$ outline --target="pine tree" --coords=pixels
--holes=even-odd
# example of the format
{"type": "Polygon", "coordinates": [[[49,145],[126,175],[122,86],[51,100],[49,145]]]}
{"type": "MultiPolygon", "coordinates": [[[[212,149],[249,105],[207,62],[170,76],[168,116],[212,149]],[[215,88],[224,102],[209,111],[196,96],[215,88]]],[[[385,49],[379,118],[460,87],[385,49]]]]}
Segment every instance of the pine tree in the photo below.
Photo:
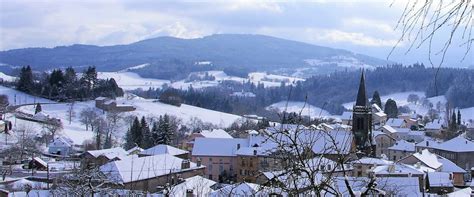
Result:
{"type": "Polygon", "coordinates": [[[381,108],[383,107],[382,104],[380,96],[378,91],[375,91],[372,98],[371,102],[375,104],[376,104],[381,108]]]}
{"type": "Polygon", "coordinates": [[[451,119],[451,123],[450,121],[451,125],[451,129],[454,131],[458,130],[457,129],[457,127],[456,114],[454,110],[453,111],[451,119]]]}
{"type": "Polygon", "coordinates": [[[148,148],[152,147],[154,145],[153,140],[151,137],[151,133],[148,125],[144,116],[143,116],[140,123],[140,128],[142,137],[140,145],[140,147],[145,148],[145,149],[148,148]]]}
{"type": "Polygon", "coordinates": [[[169,145],[172,143],[172,139],[174,135],[174,128],[171,124],[169,116],[165,114],[159,123],[158,128],[158,138],[157,140],[158,144],[164,144],[169,145]]]}
{"type": "Polygon", "coordinates": [[[460,110],[458,108],[457,117],[457,125],[461,125],[461,121],[462,119],[460,110]]]}
{"type": "Polygon", "coordinates": [[[387,115],[388,118],[397,118],[398,114],[398,108],[396,103],[397,102],[391,99],[388,99],[385,105],[384,111],[387,115]]]}
{"type": "Polygon", "coordinates": [[[36,114],[42,111],[42,107],[41,107],[40,103],[37,103],[36,107],[35,108],[35,114],[36,114]]]}
{"type": "Polygon", "coordinates": [[[111,134],[108,134],[105,139],[105,141],[103,147],[105,149],[113,148],[112,147],[112,138],[111,134]]]}
{"type": "Polygon", "coordinates": [[[34,82],[32,71],[30,66],[26,66],[28,67],[22,67],[20,71],[20,75],[19,80],[17,85],[17,89],[24,92],[28,93],[32,93],[34,82]]]}
{"type": "Polygon", "coordinates": [[[139,117],[135,117],[135,118],[130,129],[131,144],[132,142],[133,146],[131,147],[137,146],[141,146],[142,138],[141,127],[140,122],[138,118],[139,117]]]}

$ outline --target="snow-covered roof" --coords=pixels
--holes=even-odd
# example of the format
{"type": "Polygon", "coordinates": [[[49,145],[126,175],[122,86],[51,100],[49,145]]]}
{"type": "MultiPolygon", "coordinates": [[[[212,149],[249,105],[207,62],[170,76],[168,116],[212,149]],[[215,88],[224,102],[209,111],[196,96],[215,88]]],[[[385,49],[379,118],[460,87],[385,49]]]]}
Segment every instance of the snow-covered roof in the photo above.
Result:
{"type": "Polygon", "coordinates": [[[225,130],[219,129],[215,129],[211,130],[204,130],[200,132],[200,134],[207,138],[233,138],[232,136],[228,134],[225,130]]]}
{"type": "Polygon", "coordinates": [[[439,169],[442,165],[442,163],[438,161],[437,155],[433,153],[429,152],[429,150],[425,149],[420,152],[414,153],[413,156],[422,162],[427,166],[433,169],[439,169]]]}
{"type": "Polygon", "coordinates": [[[74,143],[70,138],[63,136],[59,136],[61,137],[56,137],[53,142],[52,142],[47,146],[52,147],[72,147],[74,143]]]}
{"type": "Polygon", "coordinates": [[[394,163],[391,161],[387,160],[378,158],[364,157],[363,158],[356,160],[355,160],[351,163],[356,164],[364,164],[381,165],[388,165],[394,163]]]}
{"type": "Polygon", "coordinates": [[[439,149],[454,152],[474,152],[474,142],[467,139],[461,135],[445,142],[439,144],[436,148],[439,149]]]}
{"type": "MultiPolygon", "coordinates": [[[[420,191],[420,180],[416,177],[376,177],[377,184],[375,187],[387,193],[387,196],[409,196],[420,197],[424,195],[420,191]]],[[[365,190],[370,179],[366,177],[335,177],[335,183],[336,189],[341,192],[342,196],[350,196],[346,184],[346,180],[348,181],[352,189],[359,192],[365,190]]]]}
{"type": "Polygon", "coordinates": [[[136,152],[141,152],[145,150],[137,146],[134,147],[128,150],[127,151],[128,154],[133,154],[131,153],[138,151],[136,152]]]}
{"type": "Polygon", "coordinates": [[[341,116],[341,120],[352,120],[352,118],[353,112],[349,111],[344,111],[342,115],[341,116]]]}
{"type": "Polygon", "coordinates": [[[373,114],[377,115],[375,116],[382,117],[386,116],[388,115],[383,112],[377,112],[373,114]]]}
{"type": "Polygon", "coordinates": [[[378,112],[383,112],[383,110],[375,103],[373,103],[372,106],[372,108],[376,110],[378,112]]]}
{"type": "Polygon", "coordinates": [[[445,172],[462,173],[466,173],[466,171],[460,167],[450,160],[438,155],[438,160],[441,164],[442,162],[441,172],[445,172]]]}
{"type": "Polygon", "coordinates": [[[33,160],[34,161],[38,162],[40,164],[45,167],[49,166],[48,165],[47,162],[46,162],[42,159],[38,157],[34,157],[33,160]]]}
{"type": "Polygon", "coordinates": [[[472,196],[472,194],[473,190],[469,187],[467,187],[463,189],[457,189],[456,187],[455,191],[447,194],[448,197],[452,197],[467,196],[472,196]]]}
{"type": "Polygon", "coordinates": [[[118,158],[120,158],[128,155],[128,154],[124,149],[120,147],[116,147],[116,148],[105,149],[88,151],[86,152],[88,153],[94,157],[96,158],[100,156],[104,156],[109,159],[118,158]]]}
{"type": "Polygon", "coordinates": [[[192,156],[235,156],[238,146],[243,147],[248,147],[248,140],[241,138],[196,138],[194,144],[192,152],[192,156]]]}
{"type": "Polygon", "coordinates": [[[235,184],[233,185],[229,185],[222,188],[213,192],[212,192],[210,196],[253,196],[260,190],[261,186],[257,184],[244,182],[242,183],[235,184]]]}
{"type": "Polygon", "coordinates": [[[105,97],[97,97],[95,100],[97,101],[102,100],[108,99],[105,97]]]}
{"type": "Polygon", "coordinates": [[[391,174],[389,175],[399,174],[403,174],[420,175],[425,174],[420,170],[419,170],[412,166],[404,164],[396,163],[393,164],[377,166],[371,170],[376,174],[379,175],[386,175],[391,174]]]}
{"type": "Polygon", "coordinates": [[[398,118],[389,118],[391,119],[387,120],[386,125],[388,125],[392,127],[400,127],[404,125],[405,121],[404,119],[398,118]]]}
{"type": "Polygon", "coordinates": [[[382,129],[389,132],[390,133],[397,133],[398,131],[391,126],[389,125],[385,125],[381,127],[383,128],[382,129]]]}
{"type": "Polygon", "coordinates": [[[425,126],[424,128],[426,129],[433,130],[441,130],[442,128],[442,122],[438,120],[437,122],[436,120],[432,122],[428,122],[425,126]]]}
{"type": "Polygon", "coordinates": [[[403,140],[399,140],[392,146],[387,149],[391,150],[406,151],[411,152],[415,152],[415,143],[413,143],[403,140]]]}
{"type": "Polygon", "coordinates": [[[427,175],[429,182],[430,187],[453,187],[453,183],[451,179],[451,174],[446,172],[428,172],[427,175]]]}
{"type": "Polygon", "coordinates": [[[205,178],[201,176],[197,175],[186,179],[183,182],[172,187],[169,193],[171,197],[172,196],[186,196],[186,195],[187,190],[192,190],[194,196],[208,196],[208,194],[214,191],[211,187],[212,186],[217,183],[215,181],[205,178]]]}
{"type": "Polygon", "coordinates": [[[149,156],[154,155],[165,154],[169,154],[175,156],[190,153],[187,151],[176,148],[172,146],[160,144],[153,147],[147,149],[139,153],[141,155],[147,155],[149,156]]]}
{"type": "Polygon", "coordinates": [[[172,173],[176,173],[189,170],[193,170],[201,168],[204,168],[204,166],[200,166],[198,167],[196,163],[190,162],[189,163],[190,168],[182,169],[182,165],[183,159],[167,154],[160,155],[151,156],[143,157],[138,157],[135,155],[125,157],[120,160],[115,161],[111,162],[105,164],[100,167],[100,171],[104,173],[108,177],[110,181],[117,183],[125,183],[148,179],[165,175],[172,173]]]}
{"type": "Polygon", "coordinates": [[[38,120],[47,120],[49,117],[50,116],[45,113],[41,111],[42,112],[39,112],[33,115],[33,119],[34,118],[38,120]]]}

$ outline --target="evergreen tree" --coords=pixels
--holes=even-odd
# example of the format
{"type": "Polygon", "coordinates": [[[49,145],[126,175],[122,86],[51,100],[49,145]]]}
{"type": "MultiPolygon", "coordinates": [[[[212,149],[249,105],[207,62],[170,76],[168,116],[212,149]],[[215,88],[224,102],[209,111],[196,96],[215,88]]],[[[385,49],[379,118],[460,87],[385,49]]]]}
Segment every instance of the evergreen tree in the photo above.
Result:
{"type": "Polygon", "coordinates": [[[36,107],[35,108],[35,114],[36,114],[42,111],[42,107],[41,107],[40,103],[37,103],[36,107]]]}
{"type": "Polygon", "coordinates": [[[52,86],[63,87],[64,79],[64,75],[62,71],[62,70],[59,69],[55,70],[57,69],[53,70],[49,77],[49,84],[52,86]]]}
{"type": "Polygon", "coordinates": [[[136,146],[141,146],[142,138],[141,127],[140,122],[137,116],[134,120],[129,131],[130,133],[130,143],[128,147],[131,148],[135,147],[136,146]]]}
{"type": "Polygon", "coordinates": [[[397,118],[398,114],[398,108],[395,100],[389,99],[388,99],[385,105],[384,111],[387,115],[388,118],[397,118]]]}
{"type": "Polygon", "coordinates": [[[371,102],[374,104],[376,104],[381,108],[383,107],[382,104],[380,96],[378,91],[375,91],[372,98],[371,102]]]}
{"type": "Polygon", "coordinates": [[[457,117],[457,125],[461,125],[461,121],[462,119],[460,110],[458,108],[457,117]]]}
{"type": "Polygon", "coordinates": [[[452,131],[456,131],[457,130],[457,126],[456,115],[455,111],[453,109],[452,118],[451,116],[451,120],[450,124],[451,122],[451,127],[452,131]]]}
{"type": "Polygon", "coordinates": [[[20,75],[17,86],[17,89],[24,92],[28,93],[32,93],[33,88],[34,84],[33,74],[30,66],[26,66],[28,67],[22,67],[20,71],[20,75]]]}
{"type": "Polygon", "coordinates": [[[108,134],[105,139],[105,141],[103,147],[105,149],[113,148],[112,147],[112,138],[111,134],[108,134]]]}
{"type": "Polygon", "coordinates": [[[151,137],[152,136],[148,125],[144,116],[143,116],[140,123],[142,137],[142,141],[141,142],[140,147],[145,148],[145,149],[148,148],[152,147],[154,145],[153,140],[151,137]]]}
{"type": "Polygon", "coordinates": [[[173,127],[171,124],[169,116],[166,114],[165,114],[159,123],[159,129],[158,127],[159,132],[158,139],[158,144],[164,144],[169,145],[172,143],[172,139],[174,135],[174,131],[175,132],[173,127]]]}

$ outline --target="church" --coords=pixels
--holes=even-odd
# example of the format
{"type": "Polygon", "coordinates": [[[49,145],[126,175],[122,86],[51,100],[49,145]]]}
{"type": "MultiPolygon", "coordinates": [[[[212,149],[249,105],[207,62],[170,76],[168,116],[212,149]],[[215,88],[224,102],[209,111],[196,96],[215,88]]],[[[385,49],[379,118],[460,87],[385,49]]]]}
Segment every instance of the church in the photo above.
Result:
{"type": "Polygon", "coordinates": [[[375,157],[375,143],[372,138],[372,110],[370,102],[368,100],[366,92],[364,71],[362,71],[356,102],[353,108],[353,113],[352,117],[353,119],[352,130],[354,137],[354,143],[356,147],[356,151],[361,155],[375,157]]]}

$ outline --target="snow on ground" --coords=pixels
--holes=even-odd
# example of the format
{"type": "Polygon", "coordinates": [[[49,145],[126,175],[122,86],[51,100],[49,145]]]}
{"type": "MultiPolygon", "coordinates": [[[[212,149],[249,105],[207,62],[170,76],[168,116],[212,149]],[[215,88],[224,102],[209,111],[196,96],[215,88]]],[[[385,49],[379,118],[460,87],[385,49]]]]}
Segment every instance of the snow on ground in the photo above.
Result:
{"type": "Polygon", "coordinates": [[[118,72],[125,72],[133,70],[140,69],[146,67],[150,65],[149,63],[144,63],[146,64],[142,64],[135,66],[124,69],[118,72]]]}
{"type": "Polygon", "coordinates": [[[330,116],[330,113],[325,110],[323,110],[320,108],[306,103],[302,102],[290,101],[287,106],[287,101],[280,101],[282,102],[275,103],[271,105],[266,108],[267,110],[276,109],[281,112],[283,111],[300,113],[300,111],[302,115],[310,116],[312,118],[316,118],[322,116],[330,116]]]}
{"type": "Polygon", "coordinates": [[[296,82],[300,81],[304,81],[304,79],[303,78],[291,77],[279,75],[269,74],[261,72],[252,72],[254,73],[249,73],[249,77],[250,81],[256,84],[261,83],[263,83],[265,87],[277,87],[281,85],[281,82],[285,82],[286,85],[292,84],[296,84],[296,82]]]}
{"type": "Polygon", "coordinates": [[[179,107],[159,102],[153,102],[156,100],[150,99],[137,98],[132,100],[126,100],[122,98],[117,100],[119,102],[123,102],[134,105],[137,109],[131,112],[126,112],[128,113],[141,116],[153,116],[157,117],[165,114],[177,116],[178,118],[182,119],[183,123],[187,123],[188,122],[195,117],[200,119],[204,122],[212,123],[220,127],[226,127],[230,126],[233,122],[242,117],[241,116],[225,113],[207,109],[197,107],[189,105],[183,104],[179,107]]]}
{"type": "Polygon", "coordinates": [[[161,88],[163,84],[169,84],[170,82],[171,81],[167,80],[148,78],[144,78],[135,73],[131,72],[98,72],[98,78],[103,79],[114,78],[118,85],[125,90],[132,90],[140,88],[146,90],[150,88],[161,88]]]}
{"type": "Polygon", "coordinates": [[[11,82],[16,80],[18,78],[11,76],[7,75],[2,72],[0,72],[0,79],[4,80],[2,81],[7,81],[11,82]]]}
{"type": "Polygon", "coordinates": [[[462,120],[465,122],[469,122],[470,120],[474,121],[474,107],[472,107],[468,108],[460,109],[462,120]]]}
{"type": "Polygon", "coordinates": [[[359,60],[353,57],[343,56],[334,56],[324,60],[318,59],[308,59],[304,60],[306,63],[312,66],[320,66],[336,64],[337,66],[351,68],[360,68],[371,69],[375,69],[375,66],[373,65],[366,64],[359,60]]]}
{"type": "Polygon", "coordinates": [[[40,102],[45,103],[49,103],[54,102],[47,99],[42,98],[33,96],[7,87],[1,86],[0,87],[0,94],[3,94],[8,96],[9,101],[10,105],[16,105],[28,103],[40,102]]]}
{"type": "MultiPolygon", "coordinates": [[[[418,95],[420,99],[423,97],[425,97],[425,93],[424,92],[414,91],[410,91],[408,92],[403,92],[395,93],[387,95],[381,96],[381,100],[383,104],[384,103],[389,99],[395,100],[397,104],[397,106],[402,106],[410,104],[407,100],[409,94],[414,94],[418,95]]],[[[348,109],[352,109],[354,104],[355,104],[355,100],[354,102],[351,102],[343,104],[344,108],[348,109]]],[[[369,100],[371,100],[371,94],[369,94],[369,100]]]]}

